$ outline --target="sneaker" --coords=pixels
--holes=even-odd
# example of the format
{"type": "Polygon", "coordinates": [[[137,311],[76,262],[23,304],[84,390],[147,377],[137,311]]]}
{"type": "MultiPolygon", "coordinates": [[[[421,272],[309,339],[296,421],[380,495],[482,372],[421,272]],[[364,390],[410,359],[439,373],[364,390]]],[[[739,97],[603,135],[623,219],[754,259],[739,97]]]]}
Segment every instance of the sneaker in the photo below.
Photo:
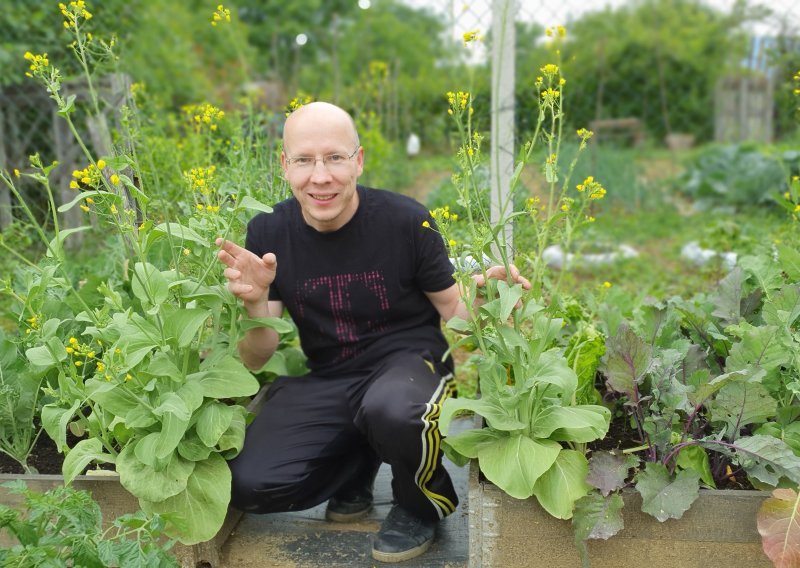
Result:
{"type": "Polygon", "coordinates": [[[417,557],[429,549],[435,537],[437,522],[423,520],[413,515],[396,504],[388,514],[374,540],[372,552],[372,557],[376,560],[389,563],[400,562],[417,557]]]}
{"type": "Polygon", "coordinates": [[[328,501],[325,517],[328,521],[346,523],[358,521],[372,511],[373,505],[373,487],[381,462],[375,455],[370,455],[355,474],[350,482],[328,501]]]}
{"type": "Polygon", "coordinates": [[[325,516],[328,521],[344,523],[354,522],[366,516],[373,509],[373,493],[372,493],[371,485],[367,487],[362,487],[331,497],[327,505],[325,516]]]}

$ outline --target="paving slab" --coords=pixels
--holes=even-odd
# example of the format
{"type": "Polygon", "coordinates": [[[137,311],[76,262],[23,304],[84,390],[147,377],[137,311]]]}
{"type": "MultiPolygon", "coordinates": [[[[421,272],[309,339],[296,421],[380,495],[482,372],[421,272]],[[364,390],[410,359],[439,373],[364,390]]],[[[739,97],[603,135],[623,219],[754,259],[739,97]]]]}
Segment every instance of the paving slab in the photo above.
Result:
{"type": "MultiPolygon", "coordinates": [[[[407,568],[466,568],[468,558],[468,469],[459,467],[445,458],[444,465],[450,473],[459,496],[460,502],[455,512],[440,522],[437,539],[425,554],[415,559],[395,564],[386,564],[373,560],[371,556],[372,537],[391,508],[391,471],[386,463],[380,468],[375,486],[375,506],[372,513],[357,523],[333,523],[325,520],[325,504],[305,511],[262,515],[245,514],[221,550],[221,563],[224,568],[350,568],[393,566],[407,568]]],[[[454,433],[473,426],[472,418],[455,419],[451,428],[454,433]]]]}

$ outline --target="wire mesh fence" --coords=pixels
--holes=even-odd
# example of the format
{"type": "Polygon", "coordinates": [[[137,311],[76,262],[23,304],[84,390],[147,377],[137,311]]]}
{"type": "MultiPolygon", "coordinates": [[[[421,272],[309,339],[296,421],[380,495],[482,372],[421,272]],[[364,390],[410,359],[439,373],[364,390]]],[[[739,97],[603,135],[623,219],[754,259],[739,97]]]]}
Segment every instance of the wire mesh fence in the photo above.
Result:
{"type": "MultiPolygon", "coordinates": [[[[517,127],[525,129],[533,109],[523,94],[531,92],[541,64],[559,61],[569,82],[564,94],[569,97],[567,120],[587,127],[593,122],[606,138],[630,144],[652,143],[677,147],[706,142],[777,141],[795,132],[792,76],[800,69],[800,4],[789,0],[745,4],[731,0],[705,0],[701,3],[684,0],[614,0],[600,3],[577,0],[508,0],[516,20],[516,57],[517,127]],[[558,55],[547,51],[545,29],[566,26],[567,36],[558,55]]],[[[474,61],[488,61],[493,25],[505,0],[406,0],[411,5],[432,8],[447,22],[448,32],[454,39],[474,31],[487,36],[487,42],[473,49],[471,56],[474,61]]]]}

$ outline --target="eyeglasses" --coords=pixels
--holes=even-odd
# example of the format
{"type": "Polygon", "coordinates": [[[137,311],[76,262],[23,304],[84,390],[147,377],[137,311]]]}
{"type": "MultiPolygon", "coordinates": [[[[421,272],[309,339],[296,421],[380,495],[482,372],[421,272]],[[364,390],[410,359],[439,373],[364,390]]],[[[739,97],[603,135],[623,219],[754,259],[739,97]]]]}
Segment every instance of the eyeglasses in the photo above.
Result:
{"type": "Polygon", "coordinates": [[[336,169],[346,165],[356,154],[361,146],[359,144],[350,155],[336,153],[325,155],[320,157],[304,156],[299,156],[291,158],[286,157],[287,166],[299,170],[312,170],[315,166],[317,161],[321,159],[323,166],[330,170],[336,169]]]}

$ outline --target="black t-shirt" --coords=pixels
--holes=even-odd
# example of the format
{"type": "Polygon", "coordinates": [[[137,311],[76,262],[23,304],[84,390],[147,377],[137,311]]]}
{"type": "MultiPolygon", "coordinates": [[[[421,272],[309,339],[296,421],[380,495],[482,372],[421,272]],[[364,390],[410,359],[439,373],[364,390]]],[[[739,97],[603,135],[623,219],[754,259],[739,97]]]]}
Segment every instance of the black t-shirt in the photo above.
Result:
{"type": "MultiPolygon", "coordinates": [[[[275,253],[277,260],[276,278],[270,288],[269,300],[282,301],[298,328],[302,347],[312,372],[319,375],[337,375],[349,372],[369,370],[388,356],[403,352],[427,353],[438,366],[447,348],[439,314],[423,292],[439,292],[454,284],[453,268],[441,237],[436,231],[421,225],[426,219],[434,225],[426,209],[411,198],[387,191],[358,186],[359,206],[353,218],[337,231],[322,233],[309,226],[303,219],[298,202],[293,198],[278,203],[271,213],[259,213],[247,226],[246,248],[259,256],[269,252],[275,253]]],[[[444,367],[452,371],[452,363],[448,359],[444,367]]]]}

